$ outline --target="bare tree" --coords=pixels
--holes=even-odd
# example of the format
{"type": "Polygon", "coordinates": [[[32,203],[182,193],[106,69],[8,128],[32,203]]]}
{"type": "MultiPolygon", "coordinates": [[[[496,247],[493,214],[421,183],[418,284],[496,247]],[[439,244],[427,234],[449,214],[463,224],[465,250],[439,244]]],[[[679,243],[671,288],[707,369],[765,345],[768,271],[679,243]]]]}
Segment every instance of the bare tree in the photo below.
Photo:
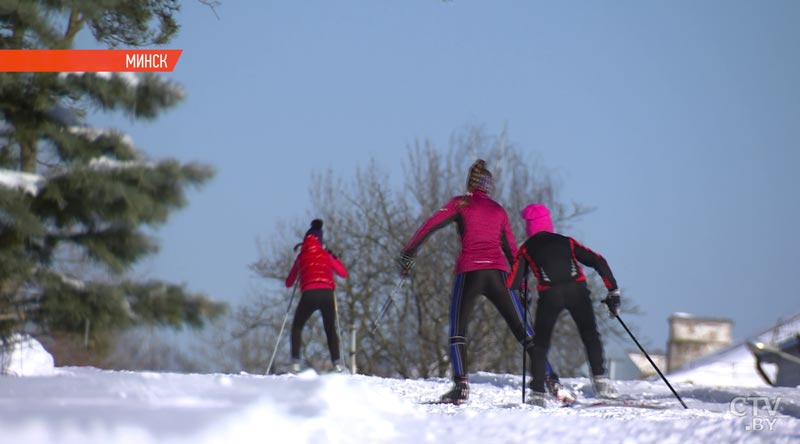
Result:
{"type": "MultiPolygon", "coordinates": [[[[447,149],[437,149],[429,141],[417,142],[408,147],[401,184],[395,187],[388,172],[374,161],[358,169],[349,181],[330,172],[315,175],[311,191],[312,209],[305,220],[292,224],[282,224],[272,241],[260,244],[261,258],[250,268],[269,282],[282,284],[294,258],[293,245],[300,240],[309,220],[318,217],[325,220],[327,247],[339,255],[351,273],[337,288],[343,349],[355,335],[358,368],[361,373],[388,376],[415,377],[447,376],[450,367],[447,352],[449,295],[452,290],[453,268],[460,246],[455,228],[440,230],[428,239],[420,250],[410,280],[394,297],[393,305],[374,335],[369,335],[369,328],[397,282],[398,272],[395,261],[402,247],[421,223],[454,195],[463,194],[468,167],[478,157],[485,158],[496,179],[494,198],[507,209],[518,244],[524,240],[523,222],[517,213],[530,202],[544,203],[550,208],[557,228],[567,227],[592,209],[575,203],[565,204],[558,198],[558,183],[538,159],[526,156],[510,143],[505,130],[498,135],[489,135],[483,128],[471,126],[453,136],[447,149]]],[[[491,304],[479,302],[470,325],[469,342],[470,369],[500,372],[520,371],[521,348],[491,304]]],[[[290,290],[277,288],[267,291],[239,312],[234,334],[239,338],[264,337],[274,340],[285,316],[290,290]]],[[[550,359],[565,376],[576,374],[585,360],[582,346],[571,318],[560,322],[554,338],[550,359]]],[[[314,366],[323,366],[328,357],[320,322],[312,320],[305,332],[305,359],[314,366]]],[[[288,364],[288,346],[282,344],[276,365],[288,364]]],[[[603,331],[613,331],[604,316],[598,316],[603,331]]],[[[266,367],[266,355],[272,351],[270,344],[259,359],[266,367]]]]}

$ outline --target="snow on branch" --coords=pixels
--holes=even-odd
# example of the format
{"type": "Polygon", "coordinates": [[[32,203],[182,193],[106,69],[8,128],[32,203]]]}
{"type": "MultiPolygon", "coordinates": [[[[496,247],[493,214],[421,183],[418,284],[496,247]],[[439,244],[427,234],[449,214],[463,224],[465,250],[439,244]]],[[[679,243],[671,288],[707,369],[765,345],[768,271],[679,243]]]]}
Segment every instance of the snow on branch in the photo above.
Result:
{"type": "Polygon", "coordinates": [[[56,276],[60,279],[62,283],[78,290],[83,290],[87,287],[85,281],[70,277],[64,274],[59,272],[55,272],[56,276]]]}
{"type": "Polygon", "coordinates": [[[124,169],[127,168],[141,168],[139,167],[151,168],[156,166],[153,162],[135,161],[122,161],[104,156],[93,158],[89,163],[89,167],[100,170],[124,169]]]}
{"type": "Polygon", "coordinates": [[[4,186],[8,188],[17,189],[22,189],[23,191],[35,196],[38,192],[41,185],[44,181],[44,178],[38,175],[34,174],[15,171],[10,170],[0,169],[0,186],[4,186]]]}
{"type": "Polygon", "coordinates": [[[114,73],[110,72],[63,72],[58,75],[63,79],[72,76],[84,76],[86,75],[93,76],[110,81],[116,77],[124,81],[129,87],[134,88],[138,87],[141,79],[136,73],[130,72],[118,72],[114,73]]]}
{"type": "Polygon", "coordinates": [[[135,151],[135,146],[132,139],[129,135],[120,133],[113,130],[97,128],[86,126],[72,126],[67,129],[70,133],[86,137],[90,141],[95,141],[98,137],[109,135],[107,136],[119,135],[121,138],[121,142],[135,151]]]}

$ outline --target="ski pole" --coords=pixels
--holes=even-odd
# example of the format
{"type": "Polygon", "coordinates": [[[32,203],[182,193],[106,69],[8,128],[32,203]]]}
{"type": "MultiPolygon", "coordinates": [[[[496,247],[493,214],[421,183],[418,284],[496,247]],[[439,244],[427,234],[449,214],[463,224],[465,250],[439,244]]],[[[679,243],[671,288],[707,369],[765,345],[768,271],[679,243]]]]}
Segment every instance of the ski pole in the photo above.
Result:
{"type": "Polygon", "coordinates": [[[341,332],[342,332],[340,324],[338,309],[338,302],[336,297],[334,297],[334,313],[336,321],[336,329],[337,333],[340,352],[340,359],[346,369],[348,360],[345,356],[347,347],[343,346],[342,341],[342,336],[341,332]]]}
{"type": "Polygon", "coordinates": [[[382,319],[385,315],[390,307],[394,304],[394,296],[403,286],[405,281],[404,276],[401,276],[393,289],[383,304],[376,319],[373,322],[369,330],[369,334],[372,335],[374,334],[382,319]]]}
{"type": "Polygon", "coordinates": [[[269,374],[280,343],[281,338],[287,321],[289,316],[294,297],[299,283],[299,278],[295,283],[290,299],[283,322],[276,341],[275,347],[272,354],[265,374],[269,374]]]}
{"type": "MultiPolygon", "coordinates": [[[[523,290],[523,306],[524,310],[523,315],[523,327],[527,334],[528,324],[528,313],[529,305],[528,301],[529,291],[527,280],[529,267],[526,267],[524,274],[523,282],[525,283],[523,290]]],[[[525,341],[523,341],[522,378],[522,403],[525,404],[526,386],[526,361],[527,353],[525,341]]]]}
{"type": "MultiPolygon", "coordinates": [[[[639,342],[620,317],[617,313],[612,313],[613,315],[620,323],[645,356],[649,362],[674,395],[685,409],[688,409],[688,407],[663,374],[639,342]]],[[[604,298],[601,302],[608,305],[608,300],[604,298]]]]}

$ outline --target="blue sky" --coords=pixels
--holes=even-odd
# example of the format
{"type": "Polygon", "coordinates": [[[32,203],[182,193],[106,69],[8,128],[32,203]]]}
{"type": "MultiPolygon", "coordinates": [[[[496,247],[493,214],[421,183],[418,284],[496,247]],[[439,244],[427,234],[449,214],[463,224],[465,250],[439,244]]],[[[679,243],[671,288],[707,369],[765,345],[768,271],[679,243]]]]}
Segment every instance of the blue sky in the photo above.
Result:
{"type": "Polygon", "coordinates": [[[451,134],[469,124],[483,125],[492,134],[508,128],[511,141],[524,151],[535,153],[561,178],[561,198],[597,208],[568,233],[607,257],[623,289],[623,302],[634,299],[645,315],[630,319],[650,347],[664,349],[671,312],[733,318],[735,336],[742,339],[800,310],[795,274],[800,260],[798,179],[793,175],[800,161],[800,4],[795,1],[502,1],[457,0],[252,2],[225,0],[216,15],[195,1],[185,2],[180,35],[168,47],[185,50],[171,77],[187,88],[188,100],[153,123],[135,123],[112,115],[94,121],[124,129],[150,157],[200,161],[217,167],[216,180],[191,196],[191,203],[158,232],[163,251],[140,267],[140,273],[186,284],[192,289],[234,302],[244,301],[255,280],[246,267],[258,258],[256,238],[270,239],[279,220],[304,220],[310,209],[308,190],[312,172],[332,168],[344,176],[373,157],[398,176],[406,145],[424,137],[444,148],[451,134]]]}

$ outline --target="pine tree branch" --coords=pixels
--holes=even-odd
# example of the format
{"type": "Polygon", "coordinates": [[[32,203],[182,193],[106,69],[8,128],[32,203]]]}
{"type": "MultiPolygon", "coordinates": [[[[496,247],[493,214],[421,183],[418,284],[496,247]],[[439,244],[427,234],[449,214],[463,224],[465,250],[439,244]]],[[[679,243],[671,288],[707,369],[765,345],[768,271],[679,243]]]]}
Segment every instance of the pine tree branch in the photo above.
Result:
{"type": "Polygon", "coordinates": [[[34,174],[36,173],[37,155],[37,147],[35,143],[28,140],[20,141],[20,171],[34,174]]]}
{"type": "Polygon", "coordinates": [[[15,20],[14,23],[10,40],[11,44],[11,49],[23,49],[24,43],[24,31],[23,27],[19,22],[15,20]]]}
{"type": "Polygon", "coordinates": [[[58,164],[54,163],[45,162],[45,161],[38,159],[36,160],[37,164],[44,166],[48,168],[54,168],[58,166],[58,164]]]}
{"type": "Polygon", "coordinates": [[[75,35],[82,29],[84,24],[86,20],[86,16],[81,15],[77,8],[73,7],[70,13],[68,21],[68,26],[66,31],[64,35],[64,46],[68,48],[72,46],[75,35]]]}
{"type": "Polygon", "coordinates": [[[219,20],[220,20],[220,16],[217,12],[216,7],[221,6],[221,2],[216,0],[198,0],[200,3],[204,5],[209,7],[217,18],[219,20]]]}

